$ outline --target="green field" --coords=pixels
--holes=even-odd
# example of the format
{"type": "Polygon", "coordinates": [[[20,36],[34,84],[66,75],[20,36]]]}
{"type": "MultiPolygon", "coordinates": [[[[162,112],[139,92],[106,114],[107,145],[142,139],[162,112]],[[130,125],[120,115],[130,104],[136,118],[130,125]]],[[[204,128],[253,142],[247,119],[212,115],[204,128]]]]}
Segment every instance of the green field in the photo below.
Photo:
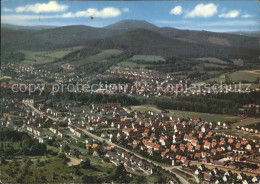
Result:
{"type": "Polygon", "coordinates": [[[136,61],[144,61],[148,62],[159,61],[165,61],[165,60],[162,56],[148,55],[134,55],[131,59],[131,60],[136,61]]]}
{"type": "Polygon", "coordinates": [[[228,62],[217,58],[211,57],[204,57],[202,58],[197,58],[197,60],[202,61],[206,61],[211,63],[222,64],[230,64],[228,62]]]}
{"type": "Polygon", "coordinates": [[[227,68],[227,66],[219,65],[220,64],[208,63],[204,63],[204,67],[208,68],[206,67],[210,68],[209,67],[219,68],[222,69],[227,68]]]}
{"type": "Polygon", "coordinates": [[[237,125],[238,126],[244,126],[252,124],[259,123],[260,122],[260,118],[247,118],[245,119],[244,119],[236,123],[232,124],[232,128],[235,129],[237,125]]]}
{"type": "Polygon", "coordinates": [[[112,57],[114,57],[119,55],[123,53],[123,51],[116,49],[107,49],[95,55],[82,59],[79,59],[81,60],[71,62],[71,65],[75,67],[79,67],[85,65],[89,63],[96,62],[100,62],[109,60],[112,57]]]}
{"type": "Polygon", "coordinates": [[[138,111],[139,112],[144,113],[150,111],[154,112],[159,113],[162,111],[156,107],[152,105],[141,105],[139,106],[131,106],[131,109],[134,110],[138,111]]]}
{"type": "Polygon", "coordinates": [[[194,118],[198,117],[204,120],[215,122],[221,121],[223,122],[230,121],[234,121],[242,119],[241,117],[235,116],[226,115],[218,114],[204,113],[196,112],[186,111],[174,110],[170,110],[170,114],[185,117],[189,117],[194,118]]]}
{"type": "MultiPolygon", "coordinates": [[[[257,77],[260,77],[260,70],[239,70],[241,71],[236,71],[229,74],[231,81],[234,82],[248,81],[248,82],[252,83],[252,88],[260,87],[260,85],[255,83],[257,79],[257,77]]],[[[207,80],[206,82],[215,82],[213,81],[220,82],[225,82],[225,74],[223,74],[218,77],[212,78],[207,80]]]]}
{"type": "Polygon", "coordinates": [[[82,48],[82,46],[77,46],[79,47],[73,47],[61,49],[45,51],[29,51],[21,50],[22,53],[25,54],[25,60],[22,61],[23,64],[30,65],[36,65],[45,64],[53,62],[58,59],[59,59],[68,54],[74,51],[82,48]]]}
{"type": "Polygon", "coordinates": [[[125,68],[136,69],[141,69],[145,68],[145,65],[134,63],[136,62],[129,60],[125,60],[127,61],[123,61],[117,64],[117,66],[125,68]]]}
{"type": "MultiPolygon", "coordinates": [[[[179,117],[185,117],[196,118],[200,118],[203,120],[205,120],[214,122],[223,121],[221,122],[232,121],[237,121],[242,119],[241,117],[235,116],[226,115],[218,114],[204,113],[187,111],[173,110],[169,110],[169,113],[166,114],[169,115],[179,117]]],[[[131,106],[131,109],[134,110],[144,113],[150,111],[157,112],[155,113],[160,113],[161,111],[160,109],[155,106],[151,105],[141,105],[139,106],[131,106]]]]}
{"type": "Polygon", "coordinates": [[[251,82],[255,82],[258,76],[259,78],[260,76],[260,70],[255,70],[257,71],[252,70],[254,71],[239,71],[231,73],[230,76],[232,80],[232,81],[237,82],[245,80],[251,82]]]}

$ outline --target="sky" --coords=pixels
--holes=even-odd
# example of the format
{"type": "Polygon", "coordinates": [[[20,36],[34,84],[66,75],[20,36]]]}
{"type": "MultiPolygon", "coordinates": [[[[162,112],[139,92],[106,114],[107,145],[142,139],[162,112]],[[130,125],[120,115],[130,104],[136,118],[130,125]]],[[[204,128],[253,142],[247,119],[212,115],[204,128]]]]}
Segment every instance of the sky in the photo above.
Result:
{"type": "Polygon", "coordinates": [[[202,1],[59,1],[5,0],[1,0],[1,23],[27,26],[48,25],[55,26],[78,25],[86,25],[96,27],[103,27],[113,23],[126,19],[145,20],[160,27],[172,27],[181,29],[200,30],[204,30],[220,32],[235,31],[255,31],[260,29],[259,18],[259,2],[256,0],[250,0],[244,1],[240,0],[236,1],[229,1],[225,0],[221,1],[210,1],[206,0],[202,1]]]}

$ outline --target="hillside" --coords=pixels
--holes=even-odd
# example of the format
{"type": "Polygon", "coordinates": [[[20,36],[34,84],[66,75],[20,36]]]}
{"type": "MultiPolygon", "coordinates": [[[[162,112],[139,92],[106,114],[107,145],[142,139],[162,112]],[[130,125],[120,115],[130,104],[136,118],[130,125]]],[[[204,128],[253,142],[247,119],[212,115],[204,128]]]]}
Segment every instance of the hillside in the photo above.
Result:
{"type": "Polygon", "coordinates": [[[160,55],[166,57],[176,56],[185,58],[196,57],[205,57],[209,56],[221,58],[253,58],[258,57],[259,54],[257,49],[249,49],[245,48],[229,47],[214,45],[210,45],[197,43],[193,43],[176,39],[170,39],[166,36],[162,36],[160,33],[143,29],[139,29],[137,30],[131,31],[105,39],[91,41],[86,44],[90,47],[95,47],[105,49],[111,48],[116,49],[122,49],[126,50],[135,54],[143,54],[160,55]]]}
{"type": "Polygon", "coordinates": [[[171,56],[177,56],[185,58],[196,57],[238,58],[249,59],[259,57],[258,39],[246,36],[223,33],[218,33],[203,31],[180,30],[178,29],[166,27],[161,28],[142,20],[124,20],[110,25],[103,28],[98,28],[81,25],[68,26],[38,30],[27,28],[29,29],[18,29],[14,26],[4,27],[1,28],[2,40],[1,47],[2,51],[5,55],[9,52],[20,50],[36,50],[34,51],[48,50],[72,47],[79,45],[83,45],[97,49],[116,49],[123,50],[137,54],[149,54],[162,56],[166,57],[171,56]]]}

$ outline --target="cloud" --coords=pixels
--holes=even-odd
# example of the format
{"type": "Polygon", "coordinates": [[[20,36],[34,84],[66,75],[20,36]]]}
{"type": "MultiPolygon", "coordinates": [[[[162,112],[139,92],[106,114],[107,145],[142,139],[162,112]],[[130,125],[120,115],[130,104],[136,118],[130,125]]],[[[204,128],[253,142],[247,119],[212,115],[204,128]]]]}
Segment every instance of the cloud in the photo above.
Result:
{"type": "Polygon", "coordinates": [[[6,12],[13,12],[13,9],[9,8],[3,8],[3,11],[6,12]]]}
{"type": "Polygon", "coordinates": [[[251,18],[252,16],[252,15],[245,13],[247,14],[244,14],[240,17],[245,18],[251,18]]]}
{"type": "Polygon", "coordinates": [[[61,5],[59,4],[55,1],[50,1],[47,3],[37,3],[33,5],[20,6],[20,7],[15,8],[15,10],[17,13],[26,12],[40,13],[55,12],[60,12],[65,11],[69,8],[68,7],[67,5],[61,5]]]}
{"type": "Polygon", "coordinates": [[[119,9],[112,7],[107,7],[100,10],[94,8],[90,8],[84,11],[78,11],[75,13],[69,12],[64,14],[60,16],[63,18],[70,18],[83,17],[87,17],[104,18],[109,18],[116,17],[120,15],[121,15],[121,11],[119,9]]]}
{"type": "Polygon", "coordinates": [[[187,12],[185,16],[186,17],[192,17],[190,18],[197,17],[203,17],[205,18],[210,17],[214,15],[218,12],[217,5],[213,4],[215,3],[210,3],[208,4],[200,4],[196,5],[194,9],[190,12],[187,12]]]}
{"type": "Polygon", "coordinates": [[[182,7],[180,6],[175,6],[170,12],[170,14],[179,15],[183,14],[182,13],[182,7]]]}
{"type": "Polygon", "coordinates": [[[123,8],[122,11],[125,12],[129,12],[131,10],[128,8],[123,8]]]}
{"type": "Polygon", "coordinates": [[[240,12],[237,10],[232,10],[226,13],[220,14],[219,17],[222,18],[235,18],[239,16],[240,12]]]}

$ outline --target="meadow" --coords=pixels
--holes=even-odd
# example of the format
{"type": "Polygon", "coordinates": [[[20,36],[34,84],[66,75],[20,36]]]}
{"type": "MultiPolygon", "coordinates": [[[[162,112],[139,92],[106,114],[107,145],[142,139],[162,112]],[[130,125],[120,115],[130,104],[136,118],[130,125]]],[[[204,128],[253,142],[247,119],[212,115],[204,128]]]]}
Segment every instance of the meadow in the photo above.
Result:
{"type": "Polygon", "coordinates": [[[60,59],[66,55],[76,50],[83,48],[82,46],[77,46],[79,47],[73,47],[61,49],[52,50],[44,51],[36,51],[20,50],[24,55],[25,53],[25,58],[22,62],[23,64],[30,65],[37,65],[46,64],[54,62],[59,59],[60,59]]]}

